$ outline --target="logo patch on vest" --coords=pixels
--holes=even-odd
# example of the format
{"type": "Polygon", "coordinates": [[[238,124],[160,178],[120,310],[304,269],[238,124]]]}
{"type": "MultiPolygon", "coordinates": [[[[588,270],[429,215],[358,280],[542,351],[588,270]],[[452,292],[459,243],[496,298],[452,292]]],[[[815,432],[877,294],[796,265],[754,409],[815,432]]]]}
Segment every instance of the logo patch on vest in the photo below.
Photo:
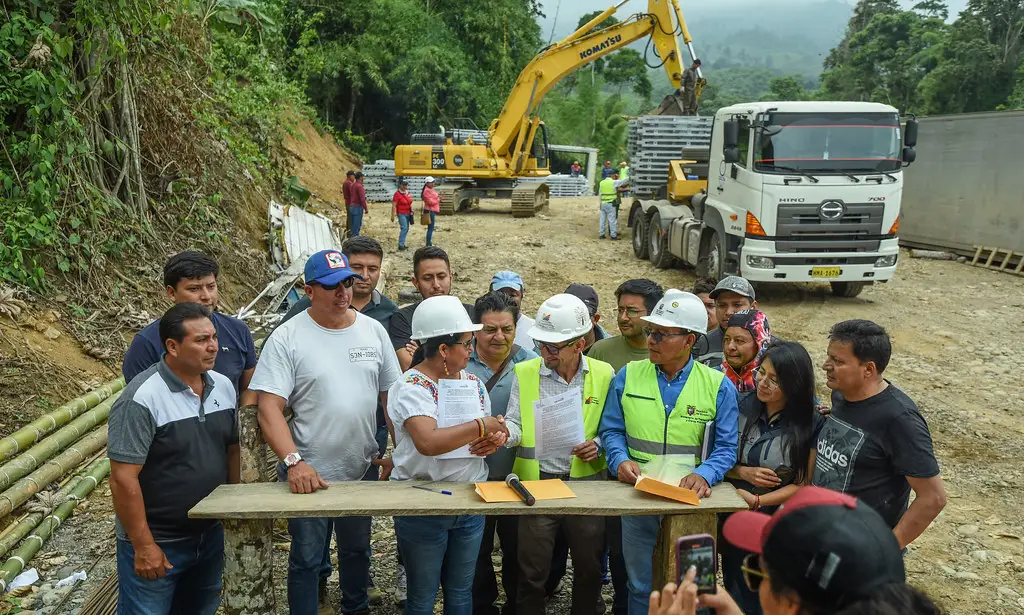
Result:
{"type": "Polygon", "coordinates": [[[687,409],[687,413],[689,416],[693,416],[696,412],[696,406],[692,405],[688,405],[687,409]]]}
{"type": "Polygon", "coordinates": [[[599,398],[598,398],[594,396],[590,396],[585,399],[585,404],[595,404],[599,403],[599,398]]]}

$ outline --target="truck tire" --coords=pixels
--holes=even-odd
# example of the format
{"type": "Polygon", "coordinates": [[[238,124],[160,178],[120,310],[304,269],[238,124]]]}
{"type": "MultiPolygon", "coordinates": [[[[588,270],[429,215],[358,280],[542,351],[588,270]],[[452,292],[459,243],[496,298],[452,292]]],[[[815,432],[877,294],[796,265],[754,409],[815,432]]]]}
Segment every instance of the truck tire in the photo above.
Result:
{"type": "Polygon", "coordinates": [[[863,289],[868,285],[864,282],[832,282],[830,283],[833,295],[838,297],[851,298],[860,294],[863,289]]]}
{"type": "Polygon", "coordinates": [[[664,269],[672,267],[675,262],[675,258],[668,252],[668,234],[664,231],[659,213],[655,210],[648,223],[648,235],[649,259],[654,266],[659,269],[664,269]]]}
{"type": "Polygon", "coordinates": [[[646,260],[649,254],[648,235],[647,236],[648,226],[642,211],[638,211],[633,222],[632,229],[632,246],[635,256],[640,259],[646,260]]]}
{"type": "Polygon", "coordinates": [[[696,268],[697,276],[710,278],[716,281],[720,280],[723,276],[724,266],[724,251],[717,233],[713,230],[709,230],[703,235],[698,255],[698,262],[696,268]]]}

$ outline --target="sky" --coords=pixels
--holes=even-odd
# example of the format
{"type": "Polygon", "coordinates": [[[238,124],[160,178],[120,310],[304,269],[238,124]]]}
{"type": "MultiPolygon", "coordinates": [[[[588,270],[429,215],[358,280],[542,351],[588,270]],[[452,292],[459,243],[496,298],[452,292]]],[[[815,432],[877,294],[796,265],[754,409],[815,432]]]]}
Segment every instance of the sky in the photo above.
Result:
{"type": "MultiPolygon", "coordinates": [[[[586,13],[610,6],[614,0],[541,0],[542,9],[546,16],[541,21],[543,37],[547,41],[551,35],[553,23],[555,39],[565,36],[574,29],[580,16],[586,13]]],[[[756,3],[761,11],[770,10],[763,1],[747,0],[678,0],[685,17],[689,23],[695,16],[709,16],[713,13],[727,12],[739,6],[747,7],[756,3]]],[[[635,13],[645,11],[647,6],[647,0],[627,0],[624,6],[617,11],[616,15],[620,19],[635,13]]],[[[967,0],[947,0],[951,20],[966,6],[967,0]]],[[[823,0],[783,0],[790,4],[812,4],[823,0]]],[[[750,15],[749,11],[737,11],[737,19],[747,19],[750,15]]],[[[905,8],[910,8],[917,0],[900,0],[905,8]]],[[[700,33],[690,31],[696,42],[700,40],[700,33]]],[[[855,0],[839,0],[854,6],[855,0]]]]}

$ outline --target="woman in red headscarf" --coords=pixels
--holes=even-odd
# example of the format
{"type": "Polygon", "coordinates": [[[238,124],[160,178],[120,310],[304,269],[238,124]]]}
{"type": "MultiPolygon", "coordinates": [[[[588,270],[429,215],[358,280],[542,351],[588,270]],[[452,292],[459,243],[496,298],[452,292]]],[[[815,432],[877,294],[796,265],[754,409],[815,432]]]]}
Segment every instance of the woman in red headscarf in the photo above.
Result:
{"type": "Polygon", "coordinates": [[[766,314],[758,310],[752,309],[735,313],[729,319],[723,339],[724,360],[721,369],[729,380],[733,382],[740,393],[755,391],[754,373],[760,364],[762,356],[767,349],[772,339],[766,314]]]}

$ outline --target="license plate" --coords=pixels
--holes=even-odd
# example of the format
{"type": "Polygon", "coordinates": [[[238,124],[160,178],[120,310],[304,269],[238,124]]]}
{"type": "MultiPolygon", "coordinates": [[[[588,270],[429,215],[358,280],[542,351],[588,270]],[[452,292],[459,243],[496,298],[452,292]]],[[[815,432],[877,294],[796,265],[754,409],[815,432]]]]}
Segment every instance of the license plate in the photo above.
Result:
{"type": "Polygon", "coordinates": [[[842,269],[839,267],[812,267],[810,274],[812,278],[832,278],[839,277],[842,273],[842,269]]]}

